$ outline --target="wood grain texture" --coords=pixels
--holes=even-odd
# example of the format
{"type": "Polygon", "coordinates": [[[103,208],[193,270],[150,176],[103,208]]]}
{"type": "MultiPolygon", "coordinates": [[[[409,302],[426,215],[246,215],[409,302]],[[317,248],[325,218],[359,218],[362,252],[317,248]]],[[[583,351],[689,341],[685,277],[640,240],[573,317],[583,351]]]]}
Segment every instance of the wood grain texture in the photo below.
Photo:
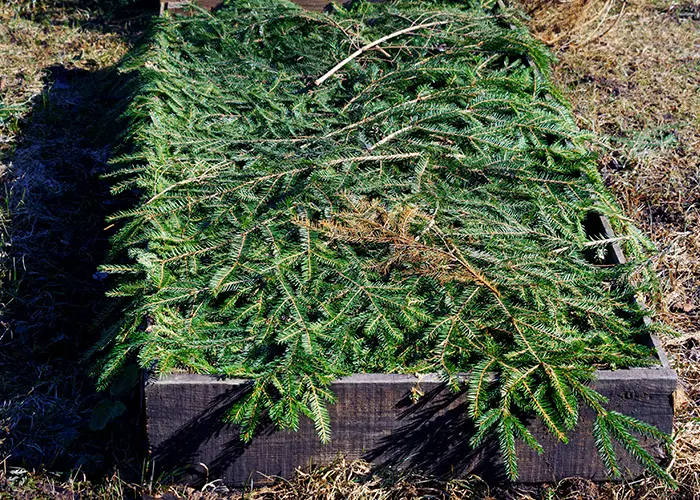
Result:
{"type": "MultiPolygon", "coordinates": [[[[289,477],[296,468],[326,464],[341,455],[349,459],[363,458],[378,466],[413,470],[432,475],[458,477],[473,473],[496,480],[504,480],[494,442],[472,451],[468,443],[472,430],[465,413],[465,395],[452,393],[434,377],[364,374],[337,380],[332,387],[339,401],[330,407],[333,440],[327,445],[320,444],[311,421],[303,419],[298,432],[278,431],[268,425],[249,445],[239,441],[238,427],[222,423],[227,409],[247,391],[246,380],[224,380],[202,375],[171,375],[149,383],[145,388],[148,438],[155,463],[163,470],[186,469],[181,480],[196,485],[218,477],[233,486],[267,482],[265,476],[289,477]],[[410,395],[417,384],[426,395],[413,404],[410,395]]],[[[546,482],[572,476],[606,480],[604,467],[598,456],[592,434],[593,412],[582,408],[579,426],[571,433],[568,445],[557,442],[536,419],[527,426],[544,446],[545,453],[540,455],[521,444],[518,451],[521,482],[546,482]]],[[[676,384],[676,375],[671,369],[655,368],[599,372],[594,387],[609,398],[609,407],[654,425],[666,432],[671,432],[673,417],[671,396],[676,384]]],[[[619,448],[620,461],[628,479],[641,474],[641,467],[619,448]]],[[[643,446],[659,459],[664,456],[658,441],[646,440],[643,446]]]]}

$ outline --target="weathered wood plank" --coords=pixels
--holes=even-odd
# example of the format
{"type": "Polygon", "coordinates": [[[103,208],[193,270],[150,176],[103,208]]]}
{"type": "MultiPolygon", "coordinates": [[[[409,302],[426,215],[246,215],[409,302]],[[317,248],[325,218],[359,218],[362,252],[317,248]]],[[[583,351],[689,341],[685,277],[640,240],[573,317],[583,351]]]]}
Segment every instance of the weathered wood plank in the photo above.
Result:
{"type": "MultiPolygon", "coordinates": [[[[265,476],[290,476],[296,468],[329,463],[340,454],[349,459],[363,458],[372,461],[377,467],[390,466],[396,469],[410,469],[429,474],[459,477],[473,472],[487,478],[502,479],[495,446],[491,443],[474,452],[467,443],[472,429],[466,417],[464,394],[454,394],[443,386],[436,377],[419,378],[408,375],[363,374],[337,380],[332,387],[339,402],[329,408],[334,433],[331,444],[321,445],[311,422],[304,418],[297,433],[267,428],[249,444],[240,443],[237,426],[223,424],[223,418],[228,408],[246,392],[246,380],[223,380],[201,375],[172,375],[150,383],[145,390],[149,441],[156,464],[166,469],[186,468],[183,480],[194,484],[220,477],[228,484],[240,486],[250,482],[266,482],[265,476]],[[412,390],[418,383],[425,394],[416,404],[411,401],[412,390]]],[[[605,469],[598,456],[592,434],[593,412],[582,407],[579,426],[571,433],[568,445],[557,442],[536,419],[527,426],[544,446],[545,453],[541,456],[520,443],[518,453],[522,482],[546,482],[572,476],[601,480],[606,479],[605,469]]],[[[666,432],[671,432],[673,417],[671,396],[676,384],[675,371],[661,367],[599,372],[594,387],[609,399],[609,407],[654,425],[666,432]]],[[[639,475],[642,469],[624,450],[618,449],[621,465],[628,479],[639,475]]],[[[663,452],[657,441],[645,440],[644,445],[655,457],[662,458],[663,452]]]]}

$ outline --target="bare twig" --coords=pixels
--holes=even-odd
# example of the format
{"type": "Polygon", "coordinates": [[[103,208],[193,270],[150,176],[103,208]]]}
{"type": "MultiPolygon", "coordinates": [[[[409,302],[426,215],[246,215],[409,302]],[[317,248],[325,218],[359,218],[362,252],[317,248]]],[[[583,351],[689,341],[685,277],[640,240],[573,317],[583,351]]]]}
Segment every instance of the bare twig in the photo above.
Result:
{"type": "Polygon", "coordinates": [[[357,50],[326,73],[315,81],[315,85],[319,86],[348,63],[363,53],[374,48],[384,42],[408,33],[421,29],[446,24],[451,21],[443,20],[445,21],[439,21],[417,25],[402,29],[381,38],[357,50]]]}

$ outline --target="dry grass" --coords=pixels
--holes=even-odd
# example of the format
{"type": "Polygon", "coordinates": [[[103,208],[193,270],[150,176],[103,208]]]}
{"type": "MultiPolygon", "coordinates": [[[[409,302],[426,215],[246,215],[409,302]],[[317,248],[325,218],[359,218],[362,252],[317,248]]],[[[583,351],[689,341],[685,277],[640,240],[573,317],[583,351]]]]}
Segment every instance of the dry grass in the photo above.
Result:
{"type": "MultiPolygon", "coordinates": [[[[700,500],[700,230],[700,4],[691,0],[670,3],[666,0],[522,0],[532,18],[531,25],[540,38],[550,44],[560,59],[554,74],[567,93],[582,124],[607,138],[599,144],[602,173],[629,215],[650,235],[659,248],[656,264],[663,294],[659,299],[660,320],[681,333],[676,337],[667,337],[663,340],[683,383],[677,396],[676,453],[671,467],[681,486],[675,493],[654,480],[643,479],[631,484],[595,484],[574,478],[545,488],[493,489],[478,480],[440,482],[418,477],[373,475],[363,462],[344,463],[249,492],[232,492],[213,482],[200,491],[184,488],[161,488],[149,485],[150,479],[135,485],[113,475],[94,485],[82,479],[29,473],[9,466],[0,452],[0,498],[109,498],[136,497],[212,499],[218,498],[285,499],[365,499],[434,498],[630,500],[639,499],[700,500]]],[[[69,199],[81,182],[54,177],[69,164],[100,166],[106,152],[91,142],[86,143],[83,129],[64,127],[35,110],[58,109],[64,118],[77,110],[83,116],[96,112],[91,106],[73,106],[70,102],[94,81],[88,74],[79,85],[64,76],[76,68],[96,72],[112,64],[127,49],[123,37],[86,27],[92,11],[77,9],[31,10],[25,0],[7,0],[0,5],[0,162],[23,187],[37,212],[19,214],[26,229],[33,217],[48,221],[57,201],[69,199]],[[53,93],[46,88],[47,68],[58,66],[65,68],[51,76],[53,93]],[[66,198],[47,198],[54,188],[62,189],[66,198]],[[35,107],[34,119],[28,112],[35,107]]],[[[14,362],[0,352],[0,393],[14,395],[0,406],[0,450],[3,439],[22,440],[27,450],[61,452],[60,417],[69,420],[68,428],[84,426],[88,403],[73,396],[81,393],[76,373],[57,373],[67,365],[29,361],[32,351],[26,351],[14,362]],[[37,386],[30,394],[22,394],[19,388],[37,386]]],[[[26,333],[11,331],[0,333],[0,348],[4,352],[26,333]]],[[[63,232],[70,220],[59,216],[57,227],[63,232]]],[[[43,315],[38,324],[51,323],[43,315]]],[[[43,302],[44,312],[54,310],[43,302]]],[[[37,239],[33,245],[52,241],[37,239]]]]}
{"type": "Polygon", "coordinates": [[[230,490],[219,481],[212,481],[200,489],[195,489],[184,486],[154,486],[130,484],[115,475],[96,485],[74,479],[62,482],[43,476],[21,473],[4,480],[0,471],[0,500],[7,498],[37,499],[102,498],[139,498],[143,500],[321,500],[393,500],[416,499],[449,500],[526,500],[547,499],[588,500],[600,497],[584,495],[598,491],[595,485],[574,478],[550,487],[505,487],[491,486],[475,476],[467,479],[442,481],[418,475],[392,474],[388,471],[374,472],[368,463],[361,461],[346,462],[340,459],[333,464],[310,473],[299,471],[291,480],[279,479],[270,486],[262,485],[246,491],[230,490]]]}
{"type": "Polygon", "coordinates": [[[0,157],[7,154],[16,144],[19,121],[25,116],[34,99],[42,92],[47,68],[58,65],[71,69],[97,70],[112,64],[127,50],[123,37],[117,34],[86,30],[79,27],[80,23],[89,20],[91,15],[89,11],[78,9],[54,9],[47,12],[46,2],[39,2],[40,10],[32,10],[27,0],[6,0],[0,3],[0,157]],[[33,20],[36,16],[40,21],[33,20]]]}
{"type": "Polygon", "coordinates": [[[86,480],[80,473],[76,474],[67,479],[61,479],[44,474],[32,474],[22,469],[15,469],[4,473],[0,470],[0,500],[120,500],[124,498],[134,497],[135,490],[116,475],[107,478],[99,484],[95,484],[86,480]]]}

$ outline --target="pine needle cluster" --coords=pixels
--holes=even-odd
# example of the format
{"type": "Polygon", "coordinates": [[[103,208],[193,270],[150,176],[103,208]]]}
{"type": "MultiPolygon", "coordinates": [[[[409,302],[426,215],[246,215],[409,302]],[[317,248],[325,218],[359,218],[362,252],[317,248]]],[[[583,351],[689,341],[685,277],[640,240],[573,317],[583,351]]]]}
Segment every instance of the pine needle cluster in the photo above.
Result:
{"type": "Polygon", "coordinates": [[[297,429],[301,416],[313,419],[321,440],[333,439],[326,406],[334,401],[329,382],[351,373],[439,373],[454,390],[467,383],[470,415],[477,427],[472,444],[496,435],[509,477],[517,478],[516,439],[542,449],[524,423],[534,415],[562,442],[577,424],[581,404],[596,410],[595,438],[610,473],[619,474],[613,446],[616,440],[658,476],[668,476],[638,442],[638,435],[667,440],[657,429],[605,408],[605,398],[588,386],[595,367],[620,368],[650,364],[650,352],[638,341],[647,334],[628,277],[635,272],[644,286],[644,260],[613,267],[589,261],[587,254],[603,257],[610,242],[589,238],[582,223],[589,212],[608,215],[632,255],[643,255],[646,243],[623,217],[602,183],[582,132],[549,79],[549,54],[520,26],[496,13],[460,2],[400,0],[379,4],[363,1],[321,15],[307,12],[284,0],[239,0],[214,13],[157,21],[147,42],[124,63],[123,71],[135,75],[124,153],[112,175],[115,193],[127,192],[140,198],[134,207],[112,217],[121,228],[113,240],[112,263],[102,270],[122,276],[112,295],[120,298],[121,316],[97,347],[104,352],[99,378],[104,385],[132,357],[162,373],[177,369],[251,379],[250,392],[228,415],[250,440],[262,419],[269,418],[280,428],[297,429]]]}

